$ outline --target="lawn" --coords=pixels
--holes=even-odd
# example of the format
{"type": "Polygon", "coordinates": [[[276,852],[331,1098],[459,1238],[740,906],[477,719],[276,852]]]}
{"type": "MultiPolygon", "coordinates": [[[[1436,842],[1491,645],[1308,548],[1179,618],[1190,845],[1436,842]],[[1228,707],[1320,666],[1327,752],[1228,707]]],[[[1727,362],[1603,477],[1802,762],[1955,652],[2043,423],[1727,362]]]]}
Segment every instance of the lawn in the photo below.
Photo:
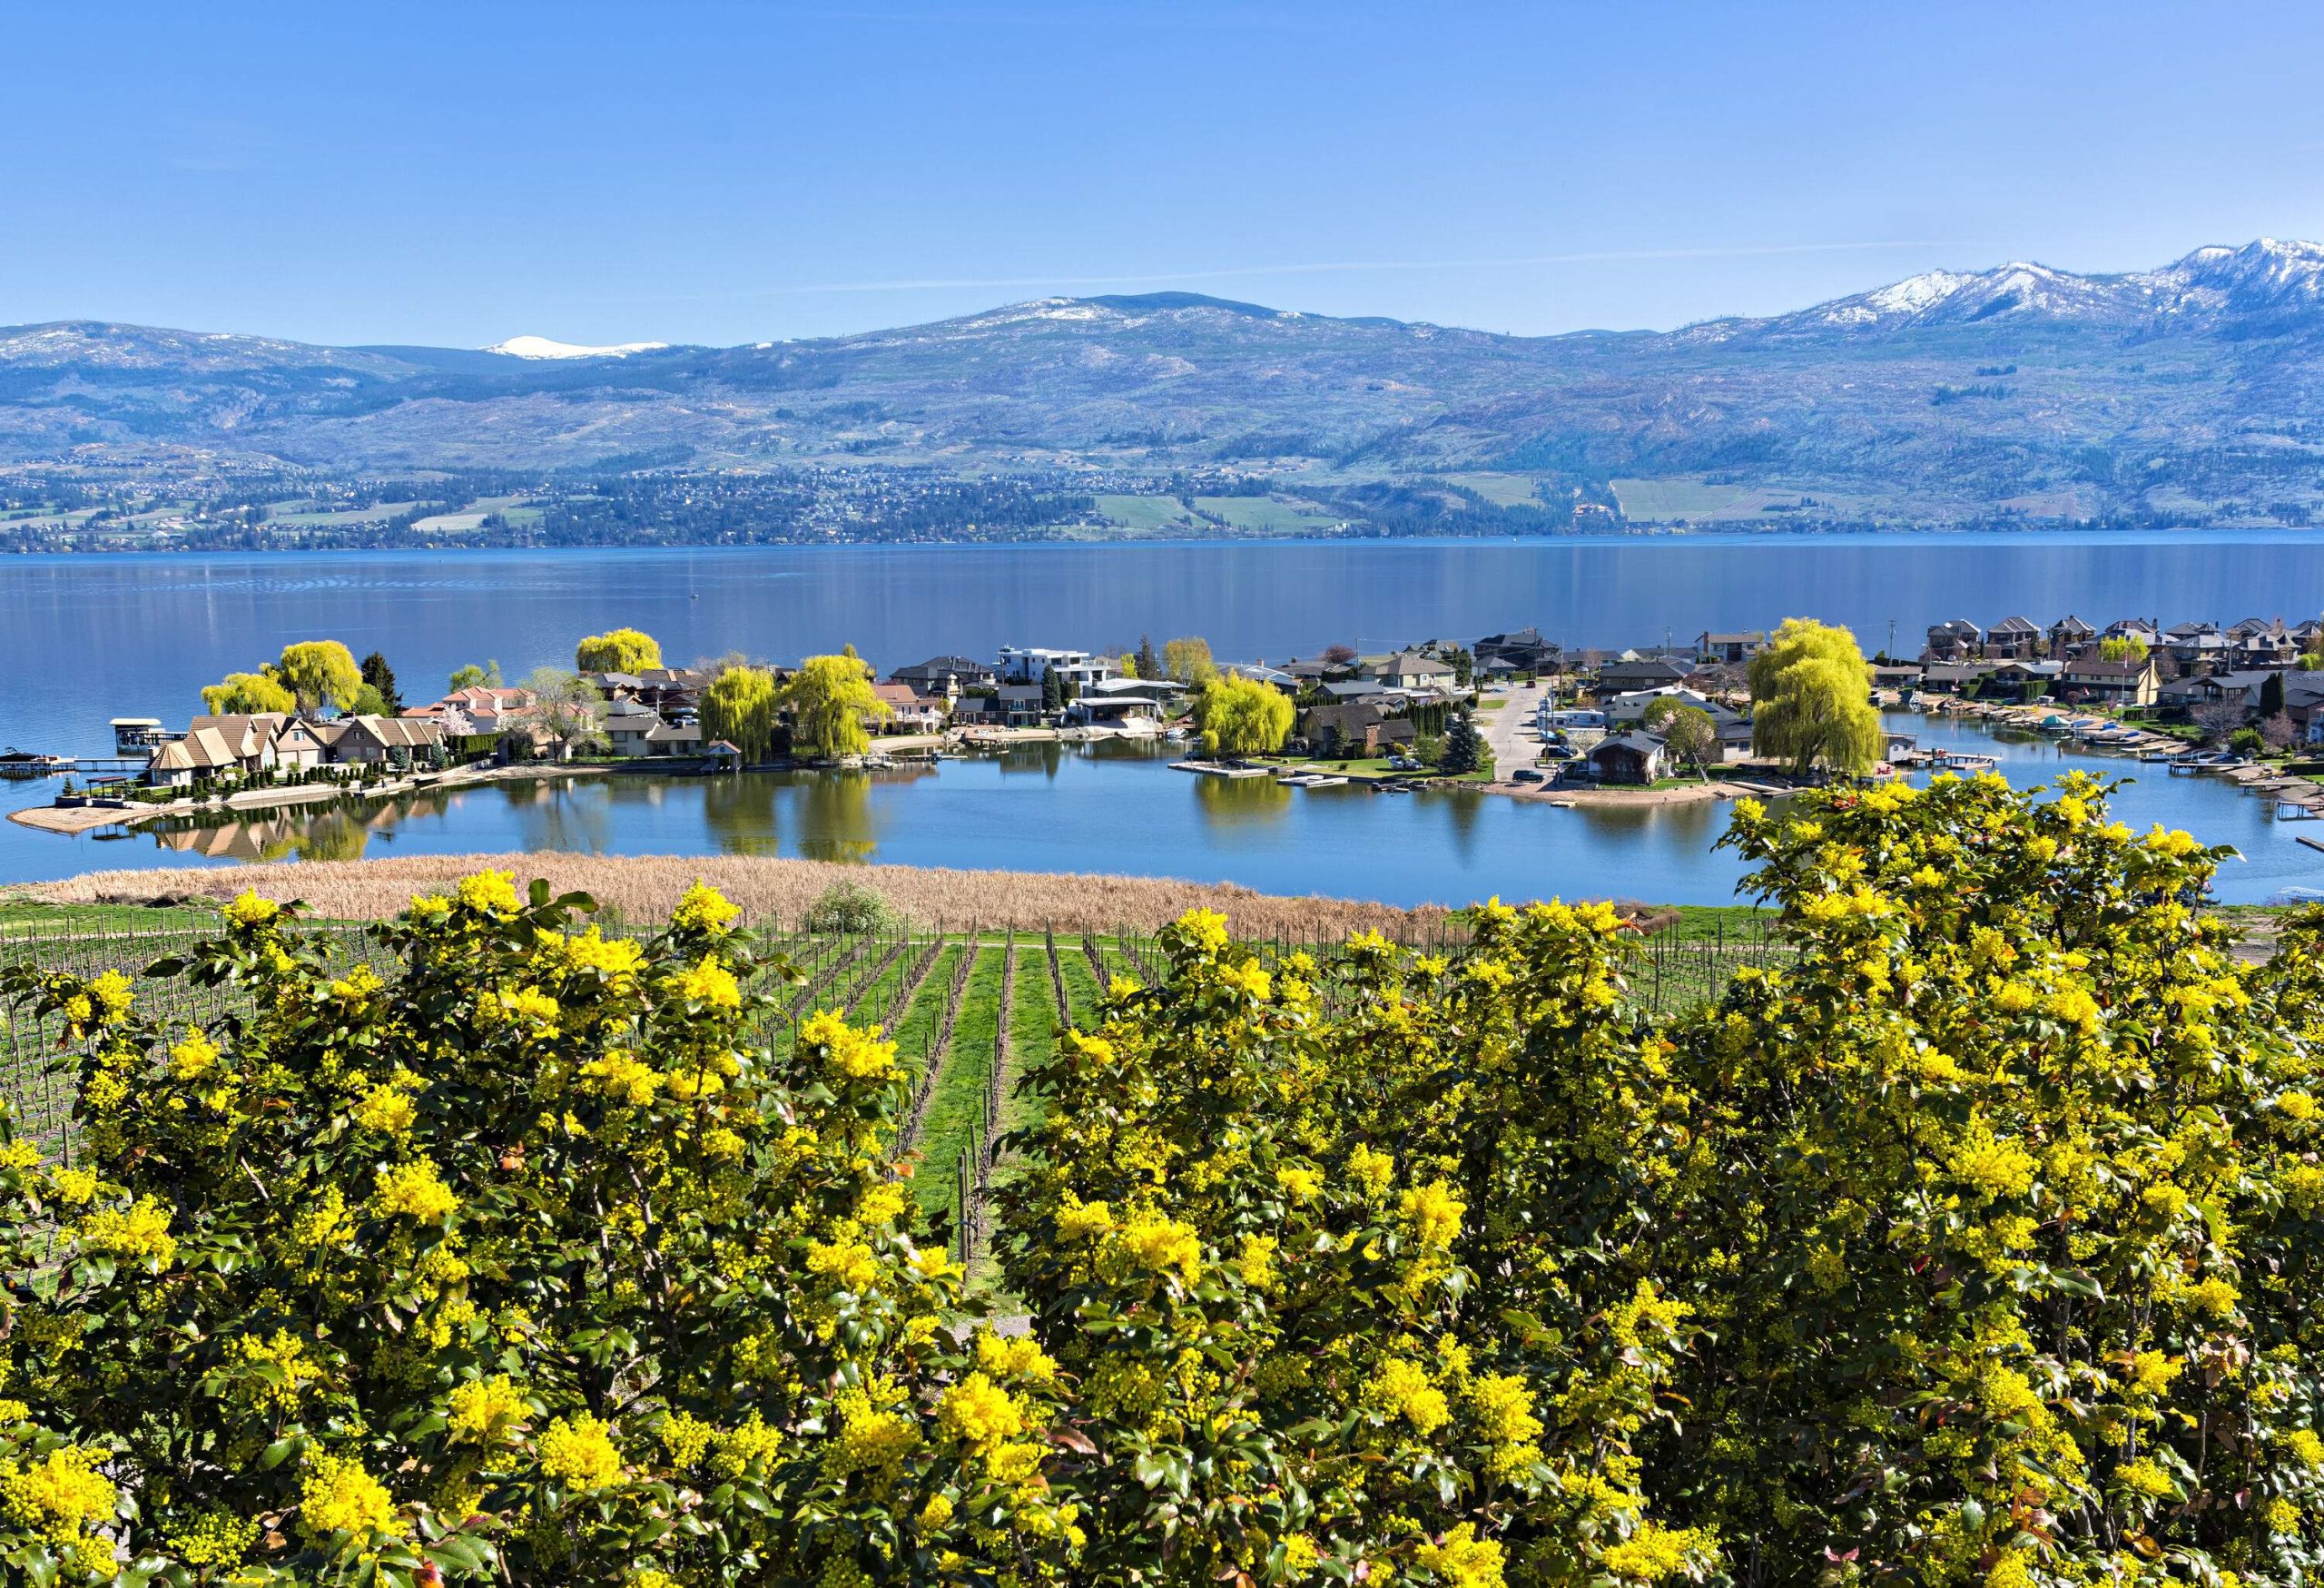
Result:
{"type": "Polygon", "coordinates": [[[1269,534],[1296,534],[1330,528],[1341,521],[1338,517],[1313,504],[1297,498],[1275,497],[1197,497],[1193,499],[1197,509],[1222,519],[1239,529],[1269,534]]]}
{"type": "Polygon", "coordinates": [[[1094,498],[1098,511],[1105,518],[1127,528],[1147,533],[1200,528],[1200,524],[1176,498],[1157,495],[1100,494],[1094,498]]]}
{"type": "Polygon", "coordinates": [[[1538,478],[1530,474],[1492,472],[1449,474],[1443,478],[1449,482],[1476,493],[1492,505],[1502,508],[1543,505],[1536,491],[1538,478]]]}
{"type": "Polygon", "coordinates": [[[922,1213],[931,1216],[954,1204],[957,1191],[956,1167],[960,1153],[970,1144],[972,1130],[981,1129],[987,1080],[994,1053],[1002,981],[1003,951],[996,946],[981,948],[962,995],[962,1002],[950,1045],[931,1096],[921,1134],[921,1168],[914,1184],[922,1213]]]}

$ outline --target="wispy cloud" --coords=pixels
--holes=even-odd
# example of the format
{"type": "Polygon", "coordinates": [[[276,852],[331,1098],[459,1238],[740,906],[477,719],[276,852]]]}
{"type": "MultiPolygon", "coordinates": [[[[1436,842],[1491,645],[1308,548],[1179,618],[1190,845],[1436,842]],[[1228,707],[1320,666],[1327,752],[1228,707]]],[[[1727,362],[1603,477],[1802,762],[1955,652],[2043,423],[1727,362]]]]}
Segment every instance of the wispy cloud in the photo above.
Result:
{"type": "Polygon", "coordinates": [[[714,296],[744,298],[973,289],[1050,289],[1222,281],[1321,274],[1478,270],[1923,249],[1956,245],[1941,240],[1883,240],[1768,245],[1599,251],[1473,259],[1310,261],[1184,271],[1071,276],[934,277],[782,285],[714,296]]]}

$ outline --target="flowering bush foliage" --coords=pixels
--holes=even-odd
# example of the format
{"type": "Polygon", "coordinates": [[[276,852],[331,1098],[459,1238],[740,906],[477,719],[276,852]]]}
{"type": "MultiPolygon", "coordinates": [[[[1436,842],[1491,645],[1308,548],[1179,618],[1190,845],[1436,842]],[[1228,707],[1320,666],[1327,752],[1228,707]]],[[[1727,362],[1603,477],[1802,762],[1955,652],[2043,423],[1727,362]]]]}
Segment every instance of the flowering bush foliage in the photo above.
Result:
{"type": "Polygon", "coordinates": [[[906,1085],[880,1035],[818,1013],[783,1050],[755,1040],[784,971],[702,889],[650,942],[610,941],[580,925],[586,902],[487,873],[382,930],[380,972],[323,963],[283,908],[247,896],[177,972],[240,994],[207,1030],[143,1023],[127,981],[16,973],[12,986],[78,1031],[83,1151],[69,1168],[0,1146],[0,1228],[9,1275],[0,1364],[0,1560],[26,1581],[716,1583],[1573,1584],[2291,1584],[2312,1577],[2324,1515],[2324,1396],[2313,1305],[2324,1189],[2314,1055],[2324,1040],[2324,912],[2293,920],[2273,961],[2245,966],[2200,902],[2221,852],[2109,822],[2104,788],[2079,777],[2041,798],[1984,777],[1739,804],[1731,835],[1799,951],[1785,969],[1743,972],[1716,1006],[1658,1021],[1627,997],[1625,927],[1603,906],[1481,907],[1472,949],[1435,957],[1361,935],[1327,959],[1259,956],[1200,912],[1169,930],[1164,985],[1123,982],[1021,1082],[1040,1104],[1001,1196],[999,1280],[1022,1326],[985,1323],[955,1267],[915,1233],[891,1142],[906,1085]]]}

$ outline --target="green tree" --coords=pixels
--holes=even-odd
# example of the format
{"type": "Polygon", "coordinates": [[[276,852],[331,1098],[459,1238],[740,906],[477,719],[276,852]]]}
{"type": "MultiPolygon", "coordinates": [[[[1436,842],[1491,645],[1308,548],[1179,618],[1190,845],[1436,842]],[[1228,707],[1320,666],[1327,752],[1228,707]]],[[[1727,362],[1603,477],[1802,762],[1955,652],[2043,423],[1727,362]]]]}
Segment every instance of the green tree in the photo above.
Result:
{"type": "Polygon", "coordinates": [[[1162,664],[1164,672],[1169,678],[1196,686],[1203,685],[1217,675],[1218,670],[1206,640],[1199,636],[1185,636],[1167,641],[1164,646],[1162,664]]]}
{"type": "Polygon", "coordinates": [[[291,713],[299,709],[298,700],[270,673],[231,673],[220,684],[203,687],[201,691],[205,711],[212,715],[240,715],[261,713],[291,713]]]}
{"type": "Polygon", "coordinates": [[[576,648],[576,668],[583,673],[635,673],[664,666],[660,647],[652,636],[634,628],[622,627],[582,639],[576,648]]]}
{"type": "Polygon", "coordinates": [[[1493,758],[1490,748],[1478,730],[1472,713],[1466,709],[1459,709],[1452,715],[1444,738],[1443,752],[1438,767],[1446,774],[1464,774],[1481,771],[1489,774],[1493,770],[1493,758]]]}
{"type": "Polygon", "coordinates": [[[2150,653],[2147,642],[2138,635],[2126,635],[2102,639],[2099,647],[2100,659],[2109,662],[2136,662],[2144,660],[2150,653]]]}
{"type": "Polygon", "coordinates": [[[1819,764],[1841,774],[1861,774],[1877,762],[1882,747],[1882,725],[1869,697],[1870,674],[1851,631],[1808,619],[1792,618],[1784,622],[1768,646],[1751,659],[1748,675],[1753,707],[1754,752],[1783,760],[1803,775],[1819,764]]]}
{"type": "Polygon", "coordinates": [[[1206,755],[1236,757],[1278,751],[1289,735],[1296,713],[1289,697],[1266,684],[1230,675],[1214,674],[1196,695],[1193,714],[1206,755]]]}
{"type": "Polygon", "coordinates": [[[874,691],[865,666],[850,653],[807,657],[780,686],[780,703],[792,718],[793,751],[804,758],[821,760],[862,754],[870,745],[865,722],[887,716],[891,710],[874,691]]]}
{"type": "Polygon", "coordinates": [[[1041,681],[1043,708],[1046,713],[1053,715],[1061,711],[1066,704],[1064,686],[1061,675],[1053,667],[1045,670],[1041,681]]]}
{"type": "Polygon", "coordinates": [[[1701,769],[1718,752],[1717,721],[1703,708],[1667,696],[1649,704],[1642,718],[1649,729],[1663,736],[1673,758],[1680,764],[1701,769]]]}
{"type": "Polygon", "coordinates": [[[739,747],[745,764],[763,763],[771,752],[778,725],[778,689],[773,675],[763,669],[740,665],[723,669],[703,695],[700,709],[701,728],[705,740],[725,739],[739,747]]]}
{"type": "Polygon", "coordinates": [[[2257,709],[2258,715],[2263,719],[2280,715],[2283,712],[2285,704],[2285,688],[2282,671],[2271,670],[2267,673],[2260,687],[2257,709]]]}
{"type": "Polygon", "coordinates": [[[360,716],[385,716],[396,715],[389,704],[381,695],[376,686],[367,680],[359,686],[355,697],[347,707],[348,715],[360,716]]]}
{"type": "Polygon", "coordinates": [[[1117,676],[1129,679],[1136,679],[1141,676],[1137,669],[1137,658],[1134,653],[1125,652],[1111,659],[1117,676]]]}
{"type": "Polygon", "coordinates": [[[1135,676],[1147,680],[1160,680],[1167,676],[1148,636],[1142,633],[1135,659],[1135,676]]]}
{"type": "Polygon", "coordinates": [[[543,665],[527,676],[521,686],[535,697],[526,717],[548,742],[556,759],[562,761],[576,754],[606,747],[607,742],[602,725],[604,698],[595,686],[578,673],[543,665]]]}
{"type": "Polygon", "coordinates": [[[353,703],[363,682],[362,673],[347,646],[337,640],[298,642],[285,647],[272,671],[277,681],[295,696],[301,711],[312,711],[327,705],[345,712],[353,703]]]}
{"type": "Polygon", "coordinates": [[[360,674],[364,682],[375,690],[384,708],[379,715],[392,715],[400,713],[403,705],[394,674],[381,652],[376,650],[365,656],[360,663],[360,674]]]}
{"type": "Polygon", "coordinates": [[[471,687],[499,687],[503,685],[501,668],[497,660],[488,660],[485,665],[467,664],[453,671],[448,679],[449,691],[455,693],[471,687]]]}

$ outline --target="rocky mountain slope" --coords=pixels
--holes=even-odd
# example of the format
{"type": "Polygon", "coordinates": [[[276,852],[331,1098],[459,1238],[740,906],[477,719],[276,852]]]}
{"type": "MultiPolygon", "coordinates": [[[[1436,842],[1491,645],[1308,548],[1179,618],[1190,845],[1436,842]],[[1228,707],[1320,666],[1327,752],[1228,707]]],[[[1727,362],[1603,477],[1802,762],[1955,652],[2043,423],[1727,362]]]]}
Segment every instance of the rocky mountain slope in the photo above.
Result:
{"type": "Polygon", "coordinates": [[[2262,241],[2237,248],[2202,248],[2160,270],[2085,276],[2021,262],[1977,272],[1934,272],[1783,316],[1715,321],[1674,330],[1518,338],[1415,323],[1306,315],[1185,294],[1040,300],[938,323],[846,337],[722,349],[629,345],[597,356],[527,338],[502,345],[537,354],[397,347],[340,349],[84,321],[0,330],[0,461],[71,460],[166,467],[273,459],[337,472],[442,467],[547,469],[640,457],[736,466],[834,458],[1004,468],[1087,463],[1150,469],[1224,465],[1295,481],[1355,482],[1493,470],[1534,478],[1545,500],[1620,498],[1640,518],[1659,498],[1621,481],[1689,480],[1723,500],[1769,501],[1837,521],[1919,523],[2028,517],[2162,522],[2310,521],[2323,498],[2324,246],[2262,241]]]}

